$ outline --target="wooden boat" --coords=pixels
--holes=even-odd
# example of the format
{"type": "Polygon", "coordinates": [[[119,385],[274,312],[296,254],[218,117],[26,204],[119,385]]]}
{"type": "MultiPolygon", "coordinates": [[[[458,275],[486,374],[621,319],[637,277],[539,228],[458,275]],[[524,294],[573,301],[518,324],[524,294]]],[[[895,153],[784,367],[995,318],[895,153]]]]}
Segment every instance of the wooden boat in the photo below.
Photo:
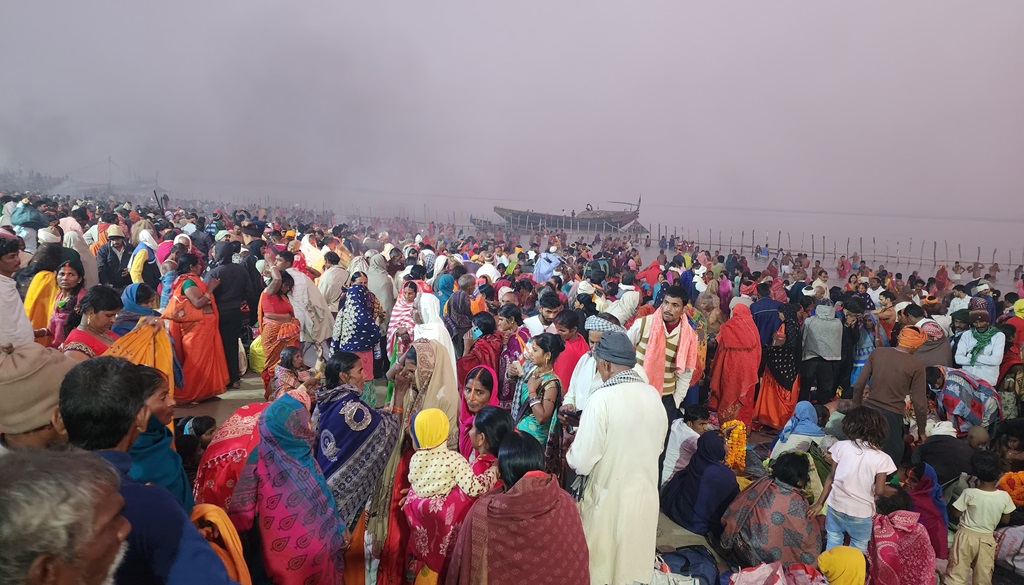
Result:
{"type": "Polygon", "coordinates": [[[630,208],[624,211],[616,211],[594,210],[589,204],[586,210],[572,215],[567,215],[543,213],[530,210],[526,211],[499,207],[494,208],[495,213],[504,219],[506,224],[515,229],[562,229],[572,231],[616,231],[638,220],[640,208],[640,200],[635,204],[616,202],[626,205],[630,208]]]}

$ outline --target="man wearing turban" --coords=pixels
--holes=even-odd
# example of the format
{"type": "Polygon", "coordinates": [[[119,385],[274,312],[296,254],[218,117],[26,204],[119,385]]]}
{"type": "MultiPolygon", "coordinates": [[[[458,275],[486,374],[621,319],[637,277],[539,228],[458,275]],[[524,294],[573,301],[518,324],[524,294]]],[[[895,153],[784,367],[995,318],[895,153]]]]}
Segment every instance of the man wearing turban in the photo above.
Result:
{"type": "Polygon", "coordinates": [[[591,582],[617,585],[649,581],[651,572],[650,552],[655,545],[659,513],[658,478],[659,459],[668,429],[660,390],[644,382],[636,370],[636,349],[626,334],[615,330],[603,332],[593,351],[602,383],[588,399],[575,440],[566,456],[567,462],[585,481],[579,506],[590,555],[591,582]]]}
{"type": "Polygon", "coordinates": [[[927,341],[928,335],[916,326],[906,326],[900,331],[897,347],[879,347],[872,351],[853,386],[855,406],[863,404],[879,411],[888,422],[889,432],[882,450],[897,463],[902,460],[904,449],[904,426],[905,396],[910,395],[917,424],[919,443],[924,441],[928,410],[926,374],[924,366],[913,354],[927,341]],[[864,389],[870,379],[871,389],[868,398],[864,399],[864,389]]]}

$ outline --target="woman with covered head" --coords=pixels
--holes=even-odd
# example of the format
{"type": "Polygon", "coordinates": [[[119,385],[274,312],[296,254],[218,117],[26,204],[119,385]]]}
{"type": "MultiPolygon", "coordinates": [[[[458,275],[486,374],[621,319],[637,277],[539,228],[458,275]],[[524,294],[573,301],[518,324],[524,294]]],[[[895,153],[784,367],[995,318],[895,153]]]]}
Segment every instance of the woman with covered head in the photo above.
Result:
{"type": "Polygon", "coordinates": [[[132,241],[136,244],[129,263],[129,271],[133,283],[145,283],[155,290],[159,285],[161,273],[157,259],[156,251],[159,245],[155,237],[155,230],[150,222],[144,220],[134,225],[132,229],[132,241]]]}
{"type": "Polygon", "coordinates": [[[343,583],[343,555],[349,544],[350,536],[345,524],[338,516],[333,495],[313,456],[315,437],[310,426],[309,396],[303,392],[293,392],[271,403],[261,415],[258,424],[259,443],[246,462],[226,510],[239,532],[258,531],[263,569],[271,582],[280,584],[343,583]]]}
{"type": "MultiPolygon", "coordinates": [[[[426,339],[417,339],[407,353],[388,373],[388,378],[395,383],[392,411],[402,416],[402,431],[393,446],[383,474],[370,500],[368,510],[365,542],[369,561],[368,576],[378,573],[378,582],[400,582],[407,568],[404,562],[409,538],[409,527],[400,506],[409,487],[409,463],[415,450],[409,436],[411,432],[410,422],[414,415],[424,409],[437,408],[444,412],[449,422],[448,449],[458,449],[458,434],[451,429],[458,429],[459,392],[453,362],[444,355],[446,350],[438,342],[426,339]],[[396,402],[401,395],[403,402],[396,402]]],[[[421,298],[433,298],[421,294],[421,298]]]]}
{"type": "Polygon", "coordinates": [[[459,453],[448,449],[449,424],[445,413],[437,408],[422,410],[414,416],[411,423],[412,442],[416,452],[412,456],[409,466],[410,487],[403,509],[411,531],[409,542],[409,573],[417,575],[417,583],[437,583],[444,570],[462,522],[474,499],[490,490],[497,482],[497,461],[477,475],[468,461],[459,453]]]}
{"type": "Polygon", "coordinates": [[[807,518],[809,506],[801,491],[810,480],[810,467],[806,457],[797,453],[787,453],[772,462],[771,475],[757,480],[740,493],[729,506],[722,518],[724,529],[721,538],[721,546],[738,560],[741,566],[751,567],[766,563],[781,562],[784,567],[794,563],[814,564],[816,558],[824,547],[823,527],[817,520],[807,518]]]}
{"type": "Polygon", "coordinates": [[[497,332],[497,328],[494,316],[486,312],[480,312],[472,318],[473,326],[464,338],[464,346],[463,353],[457,360],[457,375],[460,380],[465,380],[470,371],[481,366],[494,370],[498,369],[500,356],[502,349],[502,339],[497,332]]]}
{"type": "Polygon", "coordinates": [[[726,449],[722,438],[717,432],[705,432],[697,441],[697,451],[686,468],[677,473],[661,490],[661,507],[663,512],[677,524],[696,534],[703,535],[710,533],[718,537],[723,531],[721,519],[725,511],[739,493],[739,488],[735,473],[724,464],[726,449]]]}
{"type": "Polygon", "coordinates": [[[487,406],[498,406],[497,377],[493,368],[486,366],[477,366],[461,377],[463,381],[462,399],[460,403],[459,414],[459,451],[463,456],[472,461],[476,455],[471,434],[475,417],[487,406]]]}
{"type": "Polygon", "coordinates": [[[519,371],[511,366],[515,362],[521,367],[525,363],[527,348],[531,338],[529,330],[524,324],[522,313],[518,306],[506,302],[499,310],[497,316],[497,328],[505,340],[501,351],[497,370],[499,383],[498,395],[499,405],[506,410],[510,410],[514,401],[519,385],[520,376],[516,374],[519,371]]]}
{"type": "Polygon", "coordinates": [[[754,393],[758,378],[758,369],[761,354],[760,335],[749,308],[744,305],[737,305],[733,310],[732,316],[722,325],[717,338],[718,344],[714,361],[710,386],[711,390],[709,406],[718,412],[720,422],[738,419],[749,426],[754,412],[754,393]]]}
{"type": "MultiPolygon", "coordinates": [[[[375,409],[360,398],[366,378],[362,361],[356,354],[348,352],[335,352],[328,362],[325,372],[324,388],[317,393],[313,421],[318,444],[316,458],[334,498],[340,519],[347,525],[357,527],[353,532],[353,544],[362,546],[365,523],[359,521],[366,504],[380,481],[389,457],[398,441],[402,420],[401,408],[375,409]]],[[[396,404],[404,404],[407,387],[399,384],[394,400],[396,404]]],[[[364,567],[358,566],[360,574],[364,567]]]]}
{"type": "Polygon", "coordinates": [[[377,405],[376,390],[373,384],[373,373],[374,351],[381,339],[381,331],[374,318],[374,307],[367,288],[360,283],[350,285],[334,325],[334,350],[354,353],[362,359],[364,372],[369,374],[363,389],[363,401],[371,405],[377,405]]]}
{"type": "Polygon", "coordinates": [[[531,435],[513,431],[503,441],[498,453],[498,467],[504,491],[495,490],[481,497],[471,508],[459,533],[452,553],[446,581],[447,585],[513,585],[541,581],[570,585],[586,585],[590,583],[588,549],[576,503],[559,485],[558,479],[544,472],[544,449],[531,435]]]}
{"type": "Polygon", "coordinates": [[[799,384],[798,375],[801,356],[801,333],[795,304],[785,303],[779,307],[779,313],[783,323],[773,337],[773,344],[766,349],[766,370],[761,382],[761,387],[756,402],[754,420],[773,428],[781,428],[792,414],[799,397],[799,384]]]}

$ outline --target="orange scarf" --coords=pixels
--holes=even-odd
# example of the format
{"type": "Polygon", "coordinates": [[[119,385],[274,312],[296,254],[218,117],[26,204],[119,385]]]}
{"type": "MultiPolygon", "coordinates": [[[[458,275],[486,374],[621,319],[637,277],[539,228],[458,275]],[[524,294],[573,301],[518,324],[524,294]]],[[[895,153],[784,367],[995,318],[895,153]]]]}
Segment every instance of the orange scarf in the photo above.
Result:
{"type": "MultiPolygon", "coordinates": [[[[643,367],[648,377],[649,383],[661,392],[665,371],[666,329],[663,318],[663,311],[660,307],[650,319],[650,330],[648,337],[643,367]]],[[[678,372],[696,369],[698,357],[697,346],[697,336],[685,316],[681,316],[679,339],[675,359],[675,365],[678,372]]]]}

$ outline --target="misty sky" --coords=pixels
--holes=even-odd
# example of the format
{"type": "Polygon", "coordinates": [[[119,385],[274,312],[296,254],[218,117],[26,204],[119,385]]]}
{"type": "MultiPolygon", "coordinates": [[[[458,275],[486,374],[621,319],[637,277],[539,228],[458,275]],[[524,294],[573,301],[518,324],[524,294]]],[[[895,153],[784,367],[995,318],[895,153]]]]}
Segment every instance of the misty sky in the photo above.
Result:
{"type": "MultiPolygon", "coordinates": [[[[339,210],[375,208],[430,216],[454,209],[486,216],[494,204],[560,211],[644,198],[642,221],[721,230],[770,232],[773,246],[778,230],[834,237],[902,239],[949,241],[1000,249],[1001,263],[1012,246],[1021,257],[1019,203],[1024,185],[1024,3],[1018,0],[813,2],[809,0],[702,2],[683,1],[367,2],[89,2],[4,2],[0,14],[0,166],[66,173],[112,157],[120,167],[147,176],[159,171],[162,185],[177,193],[220,198],[278,197],[333,204],[339,210]]],[[[76,179],[107,181],[105,163],[74,174],[76,179]]]]}

